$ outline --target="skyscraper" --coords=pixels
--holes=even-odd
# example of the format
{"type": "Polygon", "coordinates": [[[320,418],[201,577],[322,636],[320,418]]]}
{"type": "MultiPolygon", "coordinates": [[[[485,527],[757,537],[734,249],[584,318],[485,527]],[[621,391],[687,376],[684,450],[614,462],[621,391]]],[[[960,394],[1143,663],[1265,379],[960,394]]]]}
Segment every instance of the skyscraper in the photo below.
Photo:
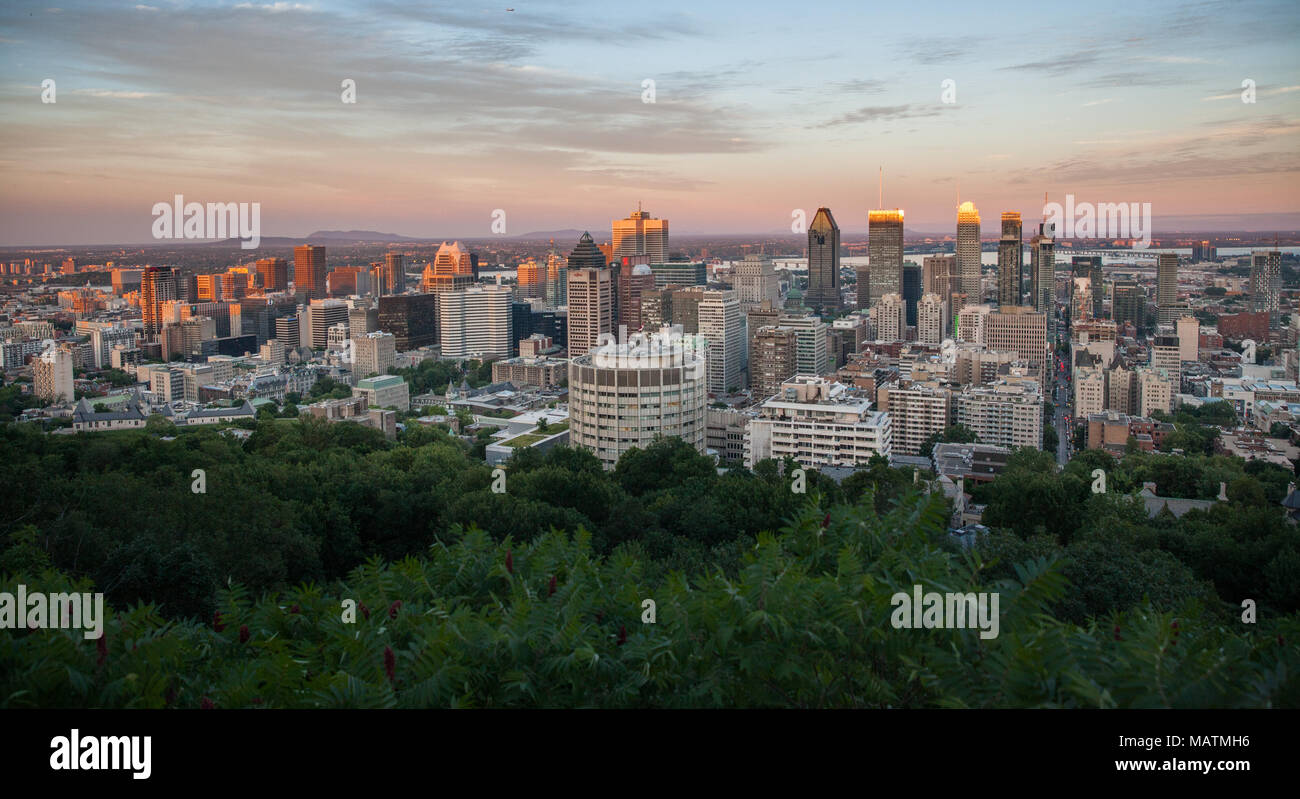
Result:
{"type": "Polygon", "coordinates": [[[568,300],[568,346],[570,357],[582,356],[596,347],[602,334],[613,333],[613,284],[611,271],[604,266],[604,256],[596,247],[589,234],[585,232],[569,258],[569,267],[566,271],[568,300]]]}
{"type": "Polygon", "coordinates": [[[741,349],[746,345],[739,302],[734,290],[703,290],[697,313],[699,334],[707,343],[706,357],[708,392],[715,394],[722,394],[741,387],[741,369],[745,359],[741,349]]]}
{"type": "Polygon", "coordinates": [[[1022,304],[1023,280],[1022,272],[1023,248],[1022,221],[1019,212],[1008,212],[1001,214],[1001,235],[998,252],[998,306],[1008,306],[1022,304]]]}
{"type": "Polygon", "coordinates": [[[1156,301],[1159,320],[1160,324],[1173,324],[1181,313],[1181,309],[1176,309],[1178,257],[1176,253],[1162,253],[1157,256],[1157,286],[1156,301]]]}
{"type": "Polygon", "coordinates": [[[917,325],[917,314],[918,304],[922,295],[922,278],[920,266],[909,262],[904,264],[902,274],[902,297],[906,312],[905,325],[913,327],[917,325]]]}
{"type": "Polygon", "coordinates": [[[294,247],[294,275],[295,293],[309,299],[320,299],[326,296],[327,269],[326,264],[326,250],[324,246],[306,244],[294,247]]]}
{"type": "Polygon", "coordinates": [[[961,277],[961,291],[967,295],[969,302],[977,304],[981,302],[981,265],[980,220],[979,214],[973,203],[966,201],[958,207],[957,224],[956,256],[958,271],[961,277]]]}
{"type": "Polygon", "coordinates": [[[596,245],[589,232],[584,232],[568,258],[567,266],[569,270],[587,268],[604,268],[608,265],[605,256],[596,245]]]}
{"type": "Polygon", "coordinates": [[[890,293],[882,296],[874,307],[875,314],[876,340],[886,342],[895,342],[904,340],[903,329],[905,318],[905,311],[903,305],[902,297],[896,293],[890,293]]]}
{"type": "Polygon", "coordinates": [[[821,312],[834,313],[841,309],[840,292],[840,230],[828,208],[823,207],[818,209],[808,230],[808,288],[805,300],[807,306],[821,312]]]}
{"type": "Polygon", "coordinates": [[[529,258],[517,266],[517,293],[519,298],[544,298],[546,289],[546,270],[544,266],[540,266],[534,258],[529,258]]]}
{"type": "Polygon", "coordinates": [[[612,251],[615,261],[624,256],[649,255],[649,263],[661,263],[667,260],[668,252],[669,222],[665,219],[654,219],[638,205],[638,210],[624,219],[614,220],[612,224],[612,251]]]}
{"type": "Polygon", "coordinates": [[[275,257],[256,260],[255,266],[256,270],[261,276],[263,292],[270,293],[284,291],[288,289],[288,267],[286,259],[275,257]]]}
{"type": "Polygon", "coordinates": [[[449,243],[443,240],[436,254],[432,265],[434,275],[445,275],[474,276],[474,257],[457,241],[449,243]]]}
{"type": "Polygon", "coordinates": [[[140,303],[142,314],[142,331],[146,340],[155,340],[162,329],[162,303],[178,300],[176,271],[168,267],[147,267],[141,275],[140,303]]]}
{"type": "Polygon", "coordinates": [[[866,274],[866,285],[863,284],[863,277],[859,275],[858,302],[859,308],[868,308],[875,305],[886,294],[902,294],[904,237],[904,213],[901,209],[883,210],[870,211],[868,217],[868,234],[869,270],[866,274]]]}
{"type": "Polygon", "coordinates": [[[918,309],[917,339],[920,343],[930,345],[939,345],[942,341],[944,326],[944,304],[938,294],[928,293],[921,298],[918,309]]]}
{"type": "Polygon", "coordinates": [[[1251,253],[1250,289],[1251,309],[1256,312],[1268,311],[1269,315],[1269,328],[1275,330],[1280,327],[1279,305],[1281,284],[1281,251],[1256,250],[1251,253]]]}
{"type": "Polygon", "coordinates": [[[1141,285],[1131,280],[1122,280],[1113,282],[1112,289],[1112,318],[1118,325],[1129,321],[1140,330],[1145,326],[1145,317],[1146,295],[1141,285]]]}
{"type": "Polygon", "coordinates": [[[547,258],[546,305],[552,308],[556,308],[567,303],[567,278],[566,274],[567,266],[565,259],[556,252],[552,241],[552,246],[547,258]]]}
{"type": "Polygon", "coordinates": [[[403,253],[390,252],[385,254],[383,277],[383,284],[379,291],[381,295],[399,294],[405,292],[405,265],[403,253]]]}
{"type": "Polygon", "coordinates": [[[1029,307],[1045,316],[1049,340],[1054,337],[1055,327],[1055,245],[1054,230],[1050,224],[1042,223],[1038,234],[1031,239],[1031,278],[1032,300],[1029,307]]]}
{"type": "Polygon", "coordinates": [[[733,280],[742,312],[746,312],[766,301],[777,306],[779,299],[779,283],[772,260],[763,255],[747,254],[742,261],[735,266],[733,280]]]}
{"type": "Polygon", "coordinates": [[[468,288],[438,294],[439,323],[441,354],[446,357],[509,358],[514,340],[511,309],[512,294],[508,286],[475,285],[468,288]]]}
{"type": "Polygon", "coordinates": [[[1093,318],[1102,319],[1104,312],[1104,300],[1105,294],[1102,261],[1102,256],[1073,256],[1072,261],[1072,268],[1076,277],[1089,277],[1091,289],[1090,313],[1093,318]]]}

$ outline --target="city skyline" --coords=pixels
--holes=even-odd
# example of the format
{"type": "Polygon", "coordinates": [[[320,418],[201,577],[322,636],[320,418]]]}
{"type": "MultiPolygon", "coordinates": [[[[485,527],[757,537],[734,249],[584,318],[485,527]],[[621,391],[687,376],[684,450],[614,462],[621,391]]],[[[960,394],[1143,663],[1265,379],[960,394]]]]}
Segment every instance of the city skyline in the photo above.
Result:
{"type": "Polygon", "coordinates": [[[909,230],[951,232],[957,202],[970,200],[989,213],[1018,209],[1028,224],[1038,222],[1044,191],[1058,203],[1067,192],[1091,202],[1151,202],[1156,231],[1300,229],[1300,159],[1289,144],[1300,129],[1300,59],[1292,45],[1300,25],[1287,3],[1160,5],[1139,17],[1121,3],[1034,6],[935,4],[930,13],[941,34],[907,25],[915,9],[881,8],[862,18],[850,4],[829,4],[816,31],[783,25],[789,9],[722,3],[705,10],[678,3],[608,16],[589,6],[453,6],[415,11],[378,3],[356,11],[335,3],[10,6],[0,13],[5,80],[0,101],[8,120],[0,246],[148,243],[154,204],[181,194],[192,201],[261,203],[263,236],[302,237],[321,229],[366,229],[418,238],[493,236],[494,211],[505,211],[505,235],[571,227],[601,231],[638,201],[682,235],[788,232],[793,211],[832,207],[846,236],[864,233],[873,207],[906,209],[909,230]],[[1042,37],[1044,23],[1070,15],[1069,40],[1042,37]],[[859,36],[879,29],[899,32],[872,49],[855,46],[859,36]],[[56,103],[40,102],[46,79],[55,80],[56,103]],[[343,103],[343,81],[354,81],[356,104],[343,103]],[[1254,103],[1241,102],[1245,80],[1253,81],[1254,103]]]}

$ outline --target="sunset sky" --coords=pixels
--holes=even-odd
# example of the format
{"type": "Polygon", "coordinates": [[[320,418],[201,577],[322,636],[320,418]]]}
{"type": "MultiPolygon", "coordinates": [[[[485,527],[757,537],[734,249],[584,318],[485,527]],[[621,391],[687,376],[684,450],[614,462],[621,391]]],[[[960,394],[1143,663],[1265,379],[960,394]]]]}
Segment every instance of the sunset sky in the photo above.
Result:
{"type": "Polygon", "coordinates": [[[0,141],[0,245],[149,242],[152,205],[181,193],[190,202],[261,202],[262,236],[301,236],[318,229],[370,229],[412,236],[488,237],[494,208],[506,210],[509,235],[561,227],[600,230],[641,203],[654,215],[669,218],[674,233],[788,232],[792,209],[830,206],[846,233],[864,233],[884,167],[884,206],[905,208],[909,230],[951,231],[958,197],[975,202],[990,233],[1001,209],[1039,218],[1045,191],[1054,201],[1151,202],[1156,230],[1300,227],[1300,2],[891,2],[549,2],[199,3],[152,0],[147,4],[73,1],[57,6],[8,1],[0,12],[0,141]],[[41,103],[41,82],[57,83],[57,103],[41,103]],[[943,80],[955,80],[956,104],[941,103],[943,80]],[[357,103],[340,100],[344,79],[356,81],[357,103]],[[1257,103],[1241,102],[1244,79],[1255,80],[1257,103]],[[655,80],[656,103],[642,102],[645,79],[655,80]]]}

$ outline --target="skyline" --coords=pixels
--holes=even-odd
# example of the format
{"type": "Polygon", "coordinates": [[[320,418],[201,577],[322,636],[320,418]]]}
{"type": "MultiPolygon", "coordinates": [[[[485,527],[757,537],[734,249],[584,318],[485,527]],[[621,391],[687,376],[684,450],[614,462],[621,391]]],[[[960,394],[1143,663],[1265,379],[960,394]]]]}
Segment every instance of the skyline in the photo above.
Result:
{"type": "Polygon", "coordinates": [[[1292,144],[1300,130],[1300,15],[1286,2],[1163,4],[1137,18],[1121,3],[1105,2],[1080,16],[1069,6],[931,4],[940,33],[928,34],[906,25],[917,10],[886,7],[858,17],[852,4],[827,3],[822,25],[790,26],[788,8],[721,3],[705,10],[674,2],[653,10],[625,7],[612,19],[589,5],[446,5],[424,13],[377,2],[355,11],[338,4],[15,4],[0,12],[0,45],[6,77],[0,99],[7,121],[0,247],[149,243],[152,206],[180,194],[196,202],[260,202],[263,237],[303,237],[316,230],[373,230],[418,238],[491,238],[494,210],[506,211],[506,237],[529,231],[576,228],[608,235],[610,222],[640,205],[682,235],[789,232],[792,210],[831,207],[846,237],[866,232],[869,209],[904,208],[908,230],[955,233],[957,200],[971,200],[985,217],[1018,209],[1028,225],[1038,222],[1044,191],[1056,202],[1069,192],[1091,202],[1151,202],[1156,232],[1300,229],[1300,158],[1292,144]],[[56,80],[56,103],[41,103],[42,80],[56,80]],[[343,80],[356,81],[356,104],[341,102],[343,80]],[[1240,102],[1244,79],[1255,80],[1256,103],[1240,102]],[[945,80],[955,81],[955,103],[942,103],[945,80]],[[645,79],[655,80],[655,103],[643,102],[645,79]]]}

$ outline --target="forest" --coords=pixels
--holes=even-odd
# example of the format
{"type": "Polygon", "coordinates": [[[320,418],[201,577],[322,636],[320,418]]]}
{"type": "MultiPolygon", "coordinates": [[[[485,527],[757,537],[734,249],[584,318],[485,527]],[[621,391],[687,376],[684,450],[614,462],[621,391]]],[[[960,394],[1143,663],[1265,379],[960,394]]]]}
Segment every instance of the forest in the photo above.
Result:
{"type": "Polygon", "coordinates": [[[24,630],[0,635],[0,707],[1004,707],[1295,707],[1300,606],[1300,536],[1279,504],[1294,477],[1285,469],[1220,456],[1082,452],[1059,474],[1045,453],[1019,449],[1002,476],[971,491],[992,531],[967,550],[948,531],[951,507],[926,474],[892,468],[881,458],[839,483],[809,469],[806,494],[792,492],[788,465],[769,461],[719,474],[712,460],[673,438],[627,454],[610,473],[585,451],[522,449],[508,465],[505,493],[492,493],[492,469],[472,456],[472,444],[437,427],[409,426],[394,442],[360,425],[303,419],[258,419],[245,441],[212,429],[186,430],[167,440],[147,430],[66,436],[21,424],[0,426],[7,498],[0,513],[0,589],[103,591],[110,609],[104,639],[86,642],[76,631],[24,630]],[[1001,593],[1001,634],[989,641],[970,629],[893,629],[889,597],[918,583],[934,590],[1001,593]],[[1162,496],[1212,499],[1226,483],[1228,500],[1176,517],[1166,511],[1151,518],[1134,492],[1151,481],[1162,496]],[[1107,494],[1091,490],[1097,468],[1108,474],[1107,494]],[[1257,620],[1243,622],[1244,601],[1256,605],[1257,620]],[[203,493],[193,492],[195,469],[204,470],[203,493]]]}

